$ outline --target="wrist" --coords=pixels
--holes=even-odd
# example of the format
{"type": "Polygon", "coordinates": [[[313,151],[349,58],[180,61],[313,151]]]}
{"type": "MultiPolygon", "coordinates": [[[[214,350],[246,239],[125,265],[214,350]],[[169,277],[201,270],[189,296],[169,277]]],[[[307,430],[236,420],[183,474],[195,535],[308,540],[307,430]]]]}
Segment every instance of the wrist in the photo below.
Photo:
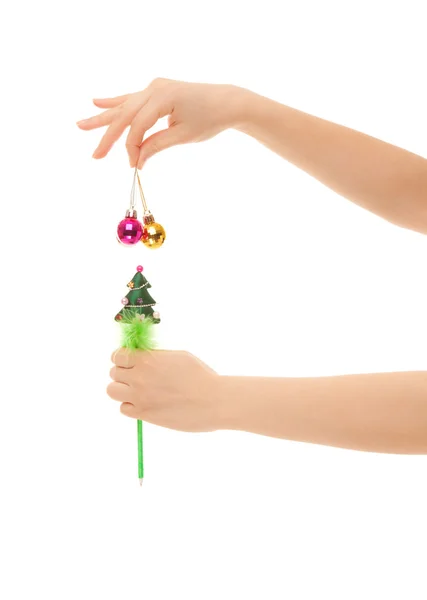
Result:
{"type": "Polygon", "coordinates": [[[238,403],[236,401],[236,395],[233,390],[235,378],[230,376],[218,376],[215,392],[215,397],[216,417],[217,425],[216,429],[221,430],[240,430],[239,421],[240,419],[238,403]]]}
{"type": "Polygon", "coordinates": [[[285,145],[287,140],[292,138],[293,132],[301,128],[301,124],[296,117],[304,114],[288,106],[266,97],[244,89],[235,92],[235,123],[233,128],[257,140],[285,157],[283,153],[285,145]]]}
{"type": "Polygon", "coordinates": [[[228,86],[228,97],[227,102],[229,110],[229,121],[228,126],[229,128],[244,132],[254,120],[257,112],[257,104],[262,97],[247,89],[232,85],[228,86]]]}
{"type": "Polygon", "coordinates": [[[218,429],[225,430],[255,431],[254,426],[257,421],[258,406],[259,402],[258,385],[258,378],[252,377],[219,376],[217,383],[217,391],[216,398],[218,425],[218,429]]]}
{"type": "Polygon", "coordinates": [[[305,421],[304,411],[299,411],[299,405],[295,406],[292,398],[297,395],[291,391],[290,379],[286,378],[220,376],[218,382],[217,404],[218,429],[227,430],[235,430],[288,439],[299,439],[299,432],[305,421]]]}

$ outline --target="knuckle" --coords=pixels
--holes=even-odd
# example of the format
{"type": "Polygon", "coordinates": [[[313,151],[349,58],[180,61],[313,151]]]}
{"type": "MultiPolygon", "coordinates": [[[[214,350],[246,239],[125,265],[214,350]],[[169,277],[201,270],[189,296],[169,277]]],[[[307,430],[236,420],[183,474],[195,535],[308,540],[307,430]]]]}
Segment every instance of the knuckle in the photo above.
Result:
{"type": "Polygon", "coordinates": [[[122,106],[121,106],[114,110],[114,112],[111,117],[111,123],[115,123],[120,122],[127,119],[127,113],[122,106]]]}
{"type": "Polygon", "coordinates": [[[160,77],[153,79],[150,85],[153,87],[158,87],[168,82],[170,80],[163,78],[160,77]]]}
{"type": "Polygon", "coordinates": [[[124,415],[129,417],[133,415],[134,407],[133,405],[127,402],[125,402],[121,404],[120,408],[120,412],[124,415]]]}
{"type": "Polygon", "coordinates": [[[106,390],[109,397],[114,399],[114,391],[115,387],[112,381],[107,387],[106,390]]]}

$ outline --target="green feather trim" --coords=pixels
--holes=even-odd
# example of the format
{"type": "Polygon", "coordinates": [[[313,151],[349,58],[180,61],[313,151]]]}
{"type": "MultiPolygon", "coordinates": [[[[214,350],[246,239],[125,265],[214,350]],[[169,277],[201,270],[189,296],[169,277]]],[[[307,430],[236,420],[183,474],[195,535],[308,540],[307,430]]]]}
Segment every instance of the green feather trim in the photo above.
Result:
{"type": "Polygon", "coordinates": [[[151,350],[155,348],[155,337],[154,330],[155,322],[150,317],[146,317],[142,321],[139,314],[130,310],[124,312],[123,318],[119,322],[121,330],[121,346],[133,350],[151,350]]]}

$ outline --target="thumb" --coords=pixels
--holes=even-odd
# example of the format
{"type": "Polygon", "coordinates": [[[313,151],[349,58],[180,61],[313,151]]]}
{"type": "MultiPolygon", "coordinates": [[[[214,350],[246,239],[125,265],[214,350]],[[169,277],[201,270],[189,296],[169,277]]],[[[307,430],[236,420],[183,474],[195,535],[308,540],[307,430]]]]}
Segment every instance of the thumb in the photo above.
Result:
{"type": "Polygon", "coordinates": [[[155,133],[144,140],[140,147],[140,152],[137,166],[140,170],[144,163],[150,158],[159,152],[173,146],[181,144],[185,142],[185,131],[183,127],[177,126],[172,126],[167,129],[155,133]]]}

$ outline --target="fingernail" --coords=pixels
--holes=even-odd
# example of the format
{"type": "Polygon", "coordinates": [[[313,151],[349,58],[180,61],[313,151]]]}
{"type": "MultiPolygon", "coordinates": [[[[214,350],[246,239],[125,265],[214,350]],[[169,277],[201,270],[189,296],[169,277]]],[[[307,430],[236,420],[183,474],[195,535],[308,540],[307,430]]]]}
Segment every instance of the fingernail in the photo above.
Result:
{"type": "Polygon", "coordinates": [[[77,124],[77,125],[81,125],[87,122],[87,120],[80,120],[82,121],[78,121],[77,124]]]}

